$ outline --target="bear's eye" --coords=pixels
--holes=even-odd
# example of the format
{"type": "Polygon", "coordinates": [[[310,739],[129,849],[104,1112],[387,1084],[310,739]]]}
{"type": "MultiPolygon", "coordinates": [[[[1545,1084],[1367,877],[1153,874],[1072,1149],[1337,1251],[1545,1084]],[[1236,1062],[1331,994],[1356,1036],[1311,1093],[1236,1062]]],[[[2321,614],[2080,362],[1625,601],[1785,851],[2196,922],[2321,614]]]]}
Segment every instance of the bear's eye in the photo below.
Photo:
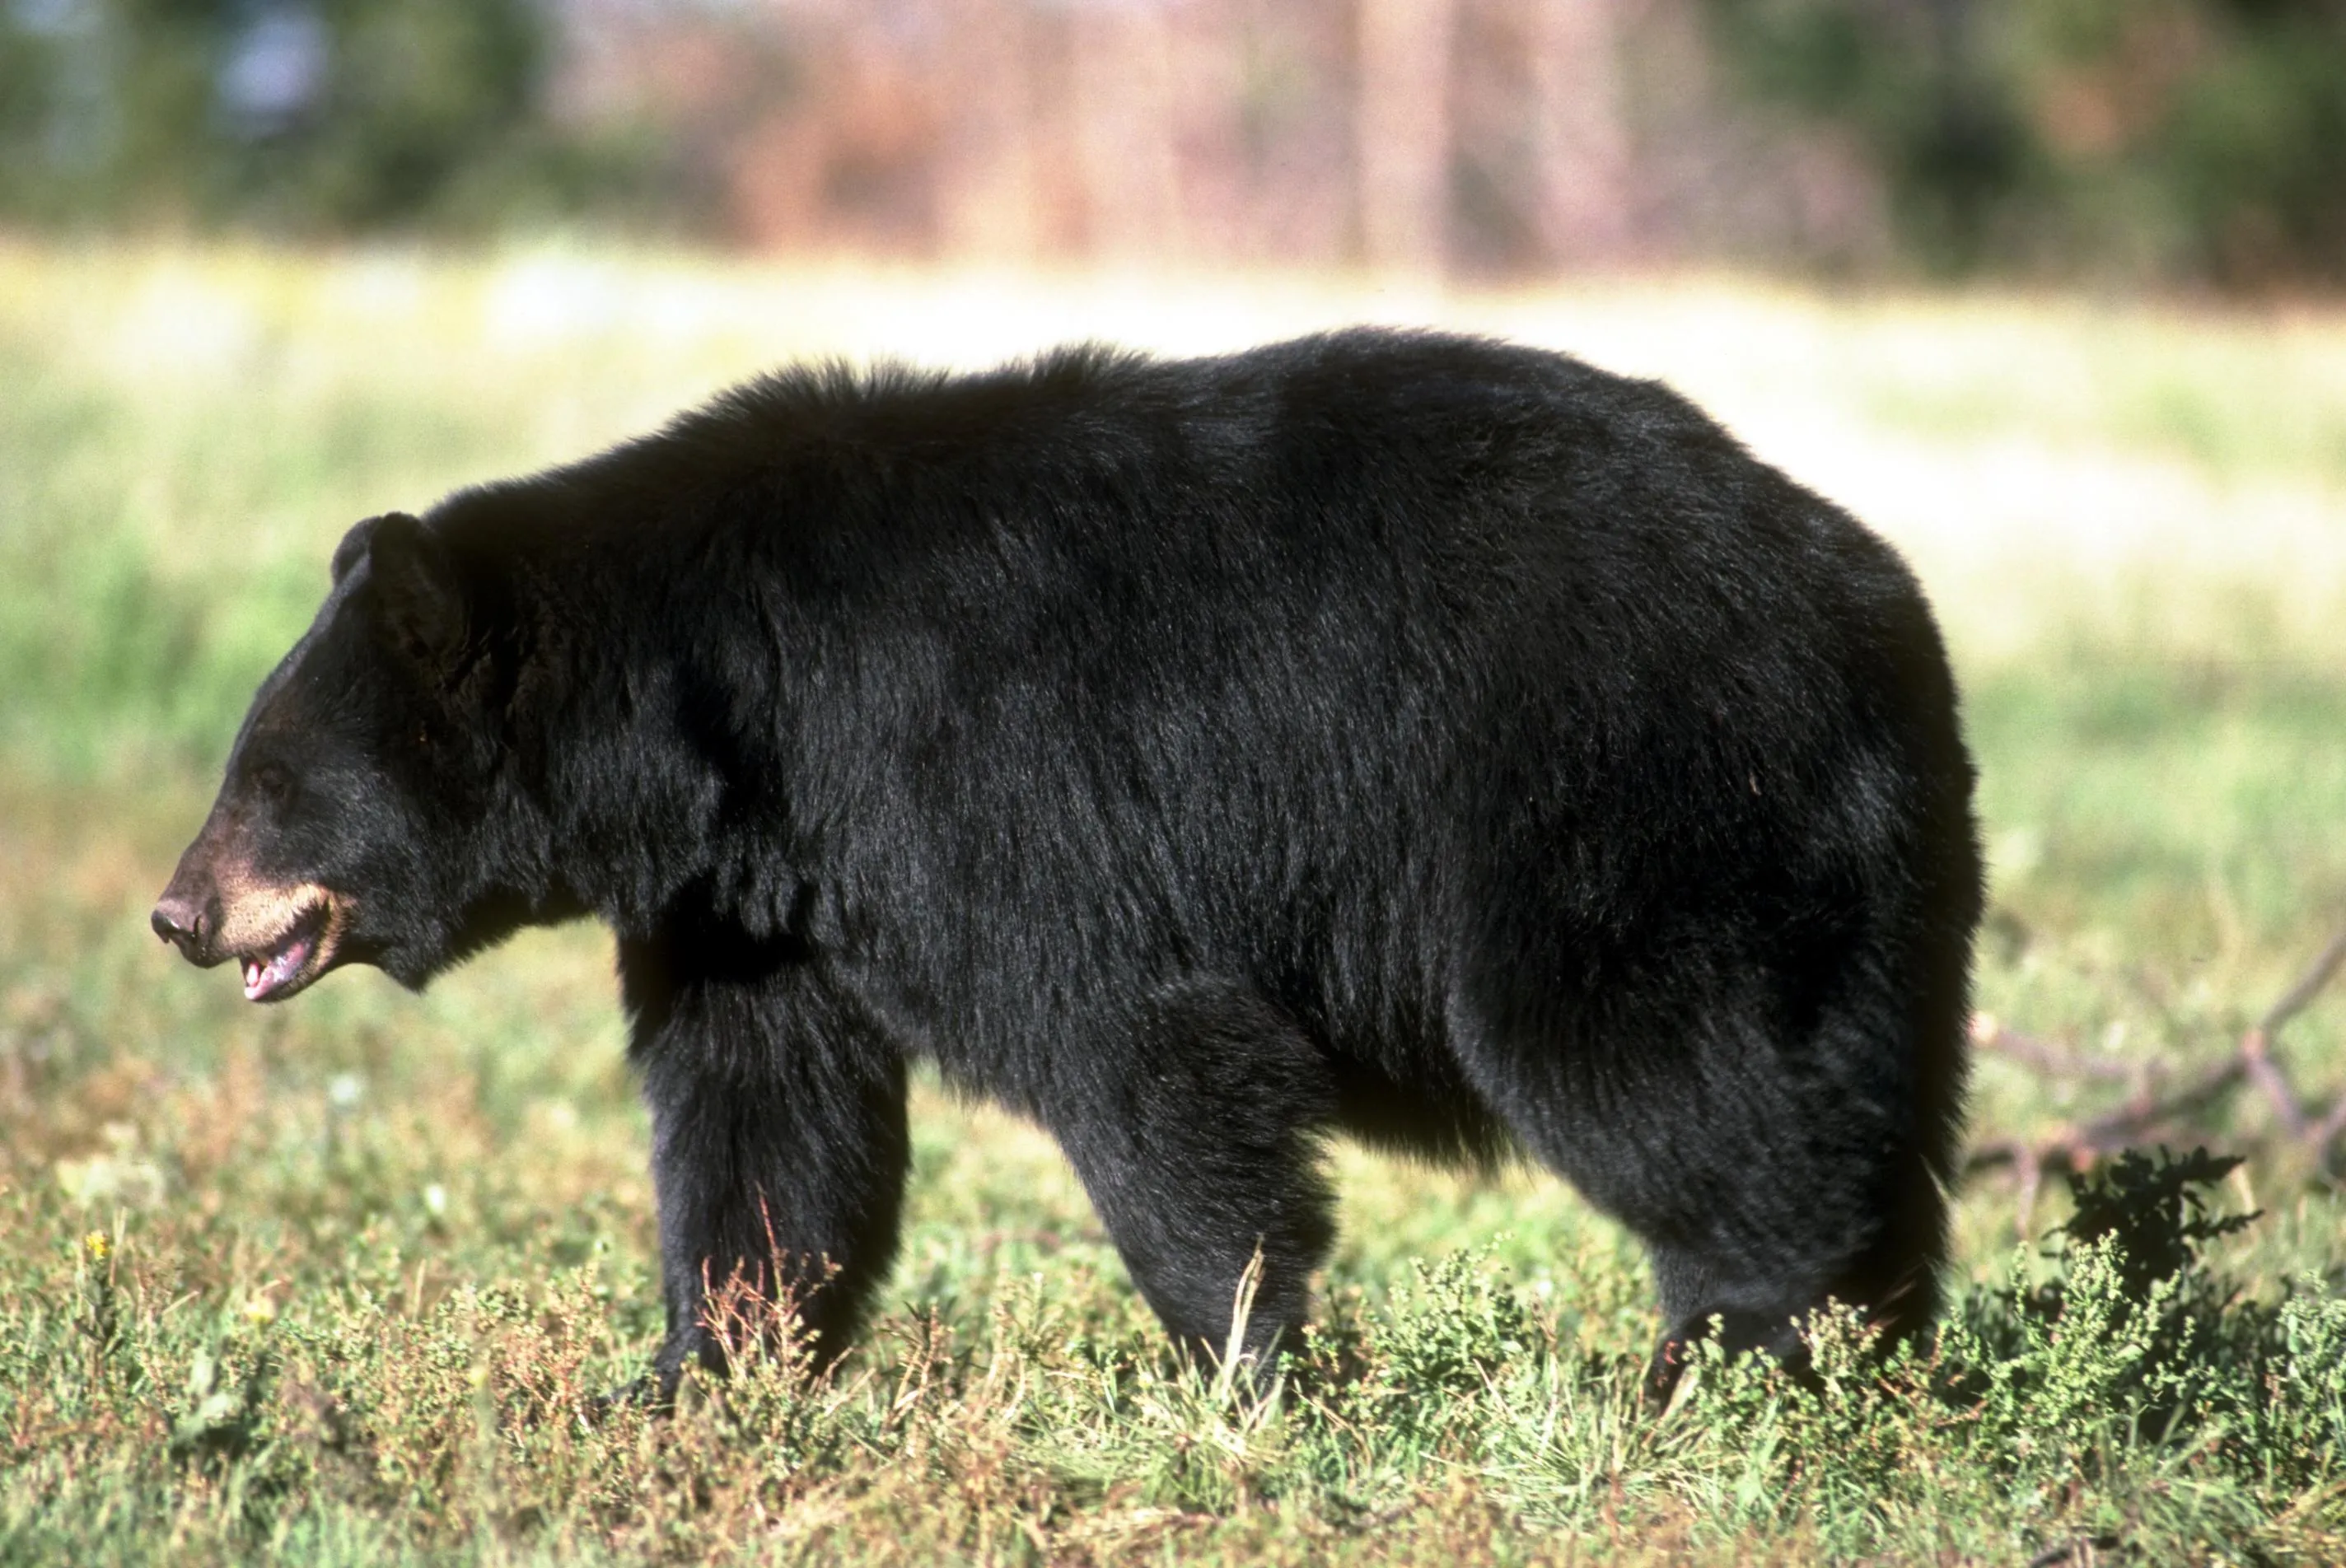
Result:
{"type": "Polygon", "coordinates": [[[274,803],[282,804],[290,796],[292,789],[292,779],[289,770],[278,762],[269,761],[256,765],[251,775],[252,787],[265,799],[274,803]]]}

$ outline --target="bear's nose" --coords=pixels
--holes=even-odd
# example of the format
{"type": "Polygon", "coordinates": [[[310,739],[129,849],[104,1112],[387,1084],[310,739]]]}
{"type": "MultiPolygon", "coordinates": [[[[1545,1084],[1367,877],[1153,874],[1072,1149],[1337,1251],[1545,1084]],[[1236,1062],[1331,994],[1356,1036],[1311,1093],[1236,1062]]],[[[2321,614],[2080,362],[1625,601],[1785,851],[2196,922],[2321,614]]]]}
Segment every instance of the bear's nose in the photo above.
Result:
{"type": "Polygon", "coordinates": [[[151,927],[160,939],[178,947],[184,955],[193,957],[202,939],[203,911],[199,904],[190,897],[168,893],[155,907],[150,918],[151,927]]]}

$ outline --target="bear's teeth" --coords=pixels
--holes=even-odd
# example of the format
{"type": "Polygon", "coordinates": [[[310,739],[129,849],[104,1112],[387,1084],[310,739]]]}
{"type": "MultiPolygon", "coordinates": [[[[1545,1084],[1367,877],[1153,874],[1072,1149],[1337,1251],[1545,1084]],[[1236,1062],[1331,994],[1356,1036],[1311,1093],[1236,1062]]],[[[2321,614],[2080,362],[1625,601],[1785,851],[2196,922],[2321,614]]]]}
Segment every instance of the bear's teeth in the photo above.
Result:
{"type": "Polygon", "coordinates": [[[311,952],[311,943],[307,938],[296,938],[283,949],[262,959],[247,959],[242,963],[245,991],[248,999],[256,1001],[283,986],[306,964],[311,952]]]}

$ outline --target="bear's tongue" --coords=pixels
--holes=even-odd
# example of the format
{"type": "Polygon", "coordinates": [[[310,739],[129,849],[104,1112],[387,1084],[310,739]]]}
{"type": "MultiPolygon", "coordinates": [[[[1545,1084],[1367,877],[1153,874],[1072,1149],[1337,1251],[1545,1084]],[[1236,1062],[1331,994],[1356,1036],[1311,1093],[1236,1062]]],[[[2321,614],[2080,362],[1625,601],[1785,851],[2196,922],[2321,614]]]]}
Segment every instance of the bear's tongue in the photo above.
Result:
{"type": "Polygon", "coordinates": [[[311,937],[298,934],[282,948],[264,960],[248,959],[243,962],[244,993],[249,1001],[260,1001],[286,984],[301,972],[311,952],[311,937]]]}

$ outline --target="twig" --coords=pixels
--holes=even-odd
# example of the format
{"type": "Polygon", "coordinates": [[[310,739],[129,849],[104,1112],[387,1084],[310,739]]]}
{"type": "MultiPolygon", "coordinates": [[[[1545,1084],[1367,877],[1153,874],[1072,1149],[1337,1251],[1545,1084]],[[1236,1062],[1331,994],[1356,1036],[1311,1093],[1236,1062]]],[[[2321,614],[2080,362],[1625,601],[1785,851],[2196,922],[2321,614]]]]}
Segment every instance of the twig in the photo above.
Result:
{"type": "Polygon", "coordinates": [[[2152,1097],[2147,1090],[2130,1097],[2126,1105],[2086,1124],[2081,1135],[2099,1149],[2115,1146],[2147,1128],[2202,1109],[2222,1097],[2239,1081],[2246,1067],[2237,1054],[2163,1099],[2152,1097]]]}
{"type": "Polygon", "coordinates": [[[2021,1219],[2025,1230],[2045,1166],[2075,1170],[2138,1140],[2152,1130],[2190,1118],[2214,1105],[2244,1081],[2255,1084],[2273,1107],[2284,1141],[2305,1146],[2318,1162],[2346,1131],[2346,1092],[2318,1122],[2310,1117],[2272,1050],[2280,1029],[2310,1004],[2346,962],[2346,931],[2341,931],[2306,971],[2243,1036],[2232,1055],[2178,1088],[2157,1093],[2162,1072],[2156,1064],[2124,1064],[2083,1055],[2007,1029],[1988,1013],[1974,1019],[1974,1043],[2056,1078],[2123,1078],[2136,1085],[2121,1106],[2081,1124],[2066,1124],[2036,1138],[2004,1137],[1984,1141],[1975,1147],[1966,1168],[1973,1172],[2010,1164],[2018,1176],[2021,1219]]]}
{"type": "Polygon", "coordinates": [[[2263,1017],[2250,1034],[2270,1040],[2287,1023],[2309,1005],[2346,962],[2346,931],[2341,931],[2301,977],[2263,1017]]]}
{"type": "MultiPolygon", "coordinates": [[[[2271,1055],[2270,1044],[2281,1027],[2310,1003],[2346,961],[2346,932],[2341,932],[2301,977],[2244,1036],[2239,1049],[2249,1073],[2273,1105],[2285,1130],[2292,1140],[2303,1140],[2311,1129],[2305,1113],[2271,1055]]],[[[2321,1139],[2320,1148],[2326,1149],[2329,1138],[2321,1139]]]]}
{"type": "Polygon", "coordinates": [[[2341,1094],[2330,1111],[2312,1131],[2313,1141],[2317,1148],[2325,1150],[2342,1135],[2346,1135],[2346,1094],[2341,1094]]]}
{"type": "Polygon", "coordinates": [[[1975,1046],[2011,1058],[2055,1077],[2083,1076],[2131,1082],[2158,1071],[2157,1063],[2125,1061],[2083,1054],[2009,1029],[1992,1014],[1983,1013],[1974,1015],[1970,1034],[1975,1046]]]}
{"type": "Polygon", "coordinates": [[[2238,1053],[2238,1064],[2247,1077],[2259,1088],[2270,1103],[2287,1137],[2292,1141],[2303,1140],[2309,1129],[2306,1115],[2278,1064],[2272,1060],[2268,1046],[2268,1037],[2259,1030],[2251,1030],[2244,1038],[2238,1053]]]}

